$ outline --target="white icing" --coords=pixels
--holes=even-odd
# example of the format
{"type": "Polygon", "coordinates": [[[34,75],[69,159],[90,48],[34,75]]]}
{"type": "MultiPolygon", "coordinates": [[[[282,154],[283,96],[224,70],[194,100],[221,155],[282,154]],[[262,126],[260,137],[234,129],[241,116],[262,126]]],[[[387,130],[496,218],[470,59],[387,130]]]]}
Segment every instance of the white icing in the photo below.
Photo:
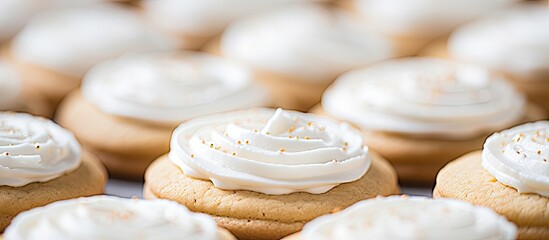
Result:
{"type": "Polygon", "coordinates": [[[98,106],[101,110],[110,114],[152,121],[174,123],[207,114],[264,105],[267,101],[266,91],[254,83],[249,69],[221,58],[196,52],[137,55],[129,55],[101,63],[92,68],[86,76],[82,87],[82,91],[86,99],[98,106]]]}
{"type": "Polygon", "coordinates": [[[254,0],[234,0],[230,1],[222,0],[202,0],[198,1],[192,0],[144,0],[142,4],[145,16],[155,25],[162,29],[184,35],[210,37],[221,32],[223,28],[232,21],[239,18],[258,12],[275,7],[284,3],[292,2],[292,0],[264,0],[260,1],[254,0]]]}
{"type": "Polygon", "coordinates": [[[215,221],[210,217],[204,214],[193,213],[183,206],[177,203],[165,200],[149,200],[127,199],[109,196],[98,196],[61,201],[42,207],[36,208],[22,213],[15,218],[5,232],[5,240],[46,239],[66,240],[119,239],[165,239],[185,239],[208,240],[220,239],[215,221]]]}
{"type": "Polygon", "coordinates": [[[80,166],[81,162],[81,149],[79,144],[71,133],[49,120],[42,118],[20,113],[5,113],[0,113],[0,186],[5,185],[15,187],[23,186],[33,182],[45,182],[56,178],[64,174],[71,172],[80,166]]]}
{"type": "Polygon", "coordinates": [[[20,105],[20,101],[21,83],[19,76],[14,68],[10,65],[4,61],[0,60],[0,110],[12,110],[20,105]]]}
{"type": "Polygon", "coordinates": [[[517,239],[517,227],[502,216],[498,215],[489,208],[474,206],[468,203],[449,199],[431,199],[420,197],[405,197],[395,196],[385,198],[379,198],[361,201],[346,209],[335,214],[322,216],[306,224],[301,234],[303,240],[318,240],[341,239],[349,240],[360,239],[406,239],[437,240],[441,239],[458,240],[466,239],[471,240],[506,240],[517,239]]]}
{"type": "Polygon", "coordinates": [[[520,120],[524,116],[525,101],[523,96],[515,91],[508,83],[484,69],[469,65],[454,63],[448,60],[433,58],[410,58],[385,62],[365,69],[353,71],[339,78],[324,94],[322,101],[322,108],[332,116],[350,121],[364,129],[378,131],[382,131],[447,138],[469,138],[509,126],[520,120]]]}
{"type": "Polygon", "coordinates": [[[176,49],[177,45],[174,40],[161,35],[145,25],[139,15],[127,9],[111,4],[98,4],[93,6],[79,7],[70,7],[60,8],[44,12],[32,18],[28,25],[14,38],[11,47],[11,53],[17,58],[23,61],[53,69],[75,77],[81,77],[88,68],[99,61],[117,56],[126,52],[176,49]]]}
{"type": "Polygon", "coordinates": [[[495,133],[486,140],[482,153],[482,166],[496,178],[500,182],[516,189],[521,193],[536,193],[545,197],[549,197],[549,121],[540,121],[538,122],[524,124],[510,129],[495,133]]]}
{"type": "Polygon", "coordinates": [[[225,31],[221,41],[221,51],[227,56],[244,62],[257,68],[302,79],[308,81],[324,82],[333,80],[336,76],[351,68],[394,57],[394,46],[385,38],[369,31],[352,19],[350,15],[340,10],[330,9],[317,4],[303,4],[291,6],[233,23],[225,31]]]}
{"type": "Polygon", "coordinates": [[[454,58],[483,65],[487,67],[521,76],[527,79],[544,74],[549,77],[549,9],[546,4],[527,4],[495,14],[461,27],[452,34],[449,40],[449,52],[454,58]]]}
{"type": "Polygon", "coordinates": [[[377,30],[389,35],[396,37],[427,38],[432,38],[449,32],[455,27],[482,15],[509,5],[518,0],[487,0],[483,1],[469,0],[445,0],[441,1],[429,0],[354,0],[357,12],[365,19],[365,23],[372,26],[377,30]]]}
{"type": "Polygon", "coordinates": [[[300,191],[316,194],[323,193],[342,183],[354,181],[361,178],[369,169],[371,161],[367,148],[363,146],[362,135],[346,124],[341,124],[329,119],[310,114],[282,110],[262,109],[249,110],[224,113],[198,118],[182,124],[174,131],[171,143],[170,160],[181,168],[186,175],[197,178],[211,180],[216,187],[229,190],[241,189],[270,194],[287,194],[300,191]]]}

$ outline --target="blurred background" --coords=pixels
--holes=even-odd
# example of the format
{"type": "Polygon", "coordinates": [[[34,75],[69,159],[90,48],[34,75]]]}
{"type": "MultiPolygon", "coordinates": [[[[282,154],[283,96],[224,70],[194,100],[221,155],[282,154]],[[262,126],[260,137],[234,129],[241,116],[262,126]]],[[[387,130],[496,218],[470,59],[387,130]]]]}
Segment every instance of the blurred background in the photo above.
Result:
{"type": "MultiPolygon", "coordinates": [[[[228,104],[227,95],[245,96],[250,101],[220,110],[257,106],[278,107],[307,111],[321,103],[323,93],[339,76],[354,69],[361,69],[391,59],[409,57],[434,57],[476,65],[502,75],[531,101],[547,111],[549,107],[549,8],[547,1],[496,0],[336,0],[332,1],[296,0],[139,0],[116,1],[102,0],[0,0],[0,110],[22,111],[54,119],[60,105],[68,94],[79,89],[83,79],[97,77],[98,64],[114,59],[158,53],[173,53],[194,54],[202,52],[220,61],[234,62],[251,73],[248,80],[259,87],[243,92],[240,81],[211,82],[210,78],[233,76],[231,71],[217,67],[207,69],[221,74],[200,73],[203,67],[198,63],[173,70],[169,61],[153,60],[163,66],[152,67],[145,61],[139,61],[126,70],[107,70],[118,73],[107,76],[113,79],[103,87],[121,99],[136,98],[165,105],[169,102],[180,101],[188,104],[170,103],[173,108],[200,106],[166,122],[181,122],[197,115],[216,112],[217,106],[209,108],[199,104],[216,105],[218,100],[228,104]],[[147,95],[147,91],[173,91],[179,87],[182,98],[166,94],[164,99],[147,95]],[[164,78],[174,78],[185,83],[183,87],[179,85],[167,85],[157,89],[155,81],[162,82],[164,78]],[[126,87],[132,84],[140,88],[126,87]]],[[[108,114],[143,120],[147,124],[156,125],[157,121],[139,113],[108,110],[115,103],[96,100],[97,108],[108,114]]],[[[110,182],[109,192],[125,196],[137,195],[141,188],[139,181],[135,184],[123,181],[110,182]]],[[[108,99],[100,93],[94,93],[96,98],[108,99]]],[[[90,143],[77,134],[84,145],[90,143]]],[[[167,125],[170,130],[177,125],[167,125]]]]}

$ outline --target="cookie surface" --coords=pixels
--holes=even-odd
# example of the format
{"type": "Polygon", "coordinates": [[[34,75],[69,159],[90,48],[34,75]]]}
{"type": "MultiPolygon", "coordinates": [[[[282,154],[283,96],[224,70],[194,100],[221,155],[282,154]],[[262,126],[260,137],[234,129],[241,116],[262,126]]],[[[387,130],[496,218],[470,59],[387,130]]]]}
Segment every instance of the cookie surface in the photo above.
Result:
{"type": "Polygon", "coordinates": [[[147,165],[159,156],[169,151],[169,141],[173,127],[162,126],[108,115],[102,112],[89,102],[85,100],[79,91],[72,93],[64,100],[59,109],[56,119],[62,126],[73,131],[75,135],[86,149],[98,155],[100,160],[104,163],[111,174],[117,176],[139,179],[142,177],[147,165]]]}
{"type": "Polygon", "coordinates": [[[361,200],[374,197],[378,195],[390,195],[399,193],[395,172],[389,163],[376,154],[373,158],[372,165],[366,174],[359,180],[349,183],[342,184],[323,194],[312,194],[300,192],[284,195],[270,195],[244,190],[224,190],[216,188],[210,181],[201,180],[188,177],[165,156],[158,159],[149,167],[145,176],[146,182],[144,193],[145,198],[162,198],[176,201],[186,206],[193,211],[206,213],[212,215],[221,227],[226,228],[238,237],[244,239],[277,239],[300,230],[307,221],[324,214],[347,207],[361,200]]]}
{"type": "Polygon", "coordinates": [[[21,212],[36,207],[45,205],[56,201],[92,195],[102,194],[107,180],[107,175],[104,168],[95,157],[88,153],[83,153],[81,166],[73,172],[47,182],[41,182],[33,183],[20,187],[0,186],[0,223],[0,232],[4,231],[14,217],[21,212]]]}
{"type": "Polygon", "coordinates": [[[433,197],[438,198],[453,198],[469,202],[473,204],[488,207],[500,214],[505,216],[519,227],[519,239],[545,239],[549,238],[549,199],[536,194],[520,194],[513,188],[506,186],[499,182],[488,172],[481,165],[481,151],[476,151],[465,155],[445,166],[439,173],[437,177],[437,182],[433,193],[433,197]]]}

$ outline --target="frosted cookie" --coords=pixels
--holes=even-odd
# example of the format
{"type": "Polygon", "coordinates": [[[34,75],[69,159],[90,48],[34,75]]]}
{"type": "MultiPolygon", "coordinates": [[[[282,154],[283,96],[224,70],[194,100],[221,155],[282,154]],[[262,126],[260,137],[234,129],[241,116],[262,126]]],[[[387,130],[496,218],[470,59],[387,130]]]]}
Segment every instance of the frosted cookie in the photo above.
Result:
{"type": "Polygon", "coordinates": [[[58,8],[40,13],[31,19],[24,29],[20,31],[4,50],[3,54],[6,60],[15,66],[23,82],[23,89],[33,95],[40,96],[55,107],[63,97],[71,90],[77,88],[84,73],[94,64],[102,60],[118,56],[126,52],[176,49],[178,47],[175,41],[146,26],[139,15],[128,9],[114,4],[98,4],[87,6],[58,8]]]}
{"type": "Polygon", "coordinates": [[[298,0],[264,0],[260,1],[252,0],[235,0],[231,1],[217,0],[203,0],[199,1],[189,0],[145,0],[140,3],[143,15],[151,25],[168,33],[179,38],[184,49],[198,49],[209,40],[219,35],[228,24],[233,21],[251,15],[256,14],[290,3],[300,1],[298,0]]]}
{"type": "Polygon", "coordinates": [[[59,200],[67,199],[98,194],[102,194],[106,179],[105,170],[97,160],[89,154],[82,152],[79,144],[71,133],[49,120],[25,114],[0,112],[0,226],[1,233],[17,214],[23,211],[59,200]]]}
{"type": "Polygon", "coordinates": [[[359,132],[346,124],[311,114],[271,109],[251,109],[212,115],[194,119],[180,125],[172,136],[170,153],[158,159],[148,168],[145,178],[144,197],[149,198],[160,198],[174,200],[186,206],[191,210],[212,215],[219,225],[227,229],[240,239],[278,239],[300,230],[305,223],[316,217],[351,205],[361,200],[381,195],[399,194],[394,169],[382,158],[364,146],[359,132]]]}
{"type": "Polygon", "coordinates": [[[491,132],[503,129],[530,120],[542,119],[545,115],[539,107],[531,106],[525,101],[524,97],[498,75],[484,69],[469,65],[456,63],[444,59],[415,57],[393,60],[350,72],[342,76],[324,93],[321,106],[314,110],[345,121],[351,122],[362,130],[366,145],[383,156],[395,166],[401,181],[411,183],[433,183],[437,172],[446,163],[468,152],[481,148],[484,140],[491,132]]]}
{"type": "Polygon", "coordinates": [[[486,140],[483,150],[470,153],[451,162],[441,170],[437,177],[437,183],[433,193],[434,197],[454,198],[491,208],[498,213],[506,217],[517,224],[519,228],[519,239],[549,239],[549,121],[540,121],[538,122],[525,124],[493,134],[486,140]]]}
{"type": "Polygon", "coordinates": [[[99,239],[109,240],[122,239],[161,239],[168,240],[185,239],[208,240],[231,240],[236,239],[230,233],[223,229],[217,227],[215,221],[210,217],[204,214],[193,213],[177,203],[165,200],[151,200],[127,199],[109,196],[97,196],[56,202],[46,206],[33,209],[19,214],[7,229],[4,235],[5,240],[48,239],[68,240],[99,239]]]}
{"type": "Polygon", "coordinates": [[[487,208],[474,206],[465,202],[448,199],[432,199],[420,197],[394,196],[385,198],[378,198],[361,201],[340,212],[320,217],[306,224],[302,231],[284,239],[289,240],[341,240],[378,239],[415,239],[419,240],[432,239],[478,239],[507,240],[516,239],[517,227],[506,219],[487,208]]]}
{"type": "Polygon", "coordinates": [[[85,77],[81,90],[70,94],[60,106],[56,117],[60,124],[72,130],[85,147],[96,154],[114,176],[141,179],[148,164],[169,150],[169,142],[172,130],[180,123],[194,117],[219,112],[264,105],[269,103],[266,91],[254,83],[251,71],[245,67],[222,58],[195,52],[174,52],[172,53],[126,55],[116,59],[105,61],[93,67],[85,77]]]}
{"type": "Polygon", "coordinates": [[[509,77],[517,88],[525,93],[528,99],[542,106],[549,112],[549,29],[549,16],[546,2],[524,4],[486,17],[459,28],[451,35],[448,45],[450,55],[456,59],[481,65],[502,73],[509,77]]]}
{"type": "Polygon", "coordinates": [[[276,106],[305,111],[318,102],[324,89],[340,74],[354,67],[366,65],[382,60],[395,57],[400,55],[399,49],[389,40],[365,28],[346,11],[320,4],[310,3],[290,6],[239,21],[230,25],[221,37],[220,46],[222,55],[238,60],[251,66],[258,75],[257,79],[269,88],[274,98],[276,106]]]}
{"type": "Polygon", "coordinates": [[[365,25],[370,27],[384,35],[396,40],[407,42],[411,45],[415,45],[416,50],[435,39],[449,33],[457,26],[486,14],[510,5],[519,1],[515,0],[489,0],[480,2],[473,0],[448,0],[444,1],[422,0],[390,0],[386,1],[364,0],[350,0],[352,7],[357,14],[362,18],[365,25]]]}

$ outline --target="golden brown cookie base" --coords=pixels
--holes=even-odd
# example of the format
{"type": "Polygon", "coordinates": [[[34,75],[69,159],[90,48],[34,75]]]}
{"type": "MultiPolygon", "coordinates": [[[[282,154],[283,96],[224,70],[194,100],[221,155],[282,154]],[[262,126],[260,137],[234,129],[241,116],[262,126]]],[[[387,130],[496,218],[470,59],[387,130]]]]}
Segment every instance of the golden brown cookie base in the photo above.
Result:
{"type": "Polygon", "coordinates": [[[453,198],[469,202],[473,204],[487,207],[506,217],[517,224],[519,228],[519,239],[549,239],[549,199],[536,194],[520,194],[514,188],[506,186],[499,182],[487,171],[481,165],[481,151],[475,151],[457,159],[444,167],[437,176],[437,182],[433,194],[433,198],[453,198]]]}
{"type": "Polygon", "coordinates": [[[0,186],[0,232],[3,232],[13,218],[19,213],[35,207],[43,206],[56,201],[86,196],[102,194],[107,180],[107,175],[103,166],[98,162],[96,158],[89,154],[84,152],[83,157],[82,165],[73,172],[47,182],[39,183],[33,183],[20,187],[0,186]]]}
{"type": "Polygon", "coordinates": [[[56,118],[57,122],[64,127],[73,131],[75,135],[85,148],[99,156],[100,160],[105,164],[112,176],[133,179],[142,179],[146,166],[155,159],[169,150],[169,143],[172,131],[175,126],[162,126],[147,122],[112,116],[102,112],[88,101],[84,99],[79,91],[75,91],[67,96],[60,106],[56,118]]]}
{"type": "Polygon", "coordinates": [[[389,163],[376,154],[372,153],[374,159],[368,172],[359,180],[349,183],[342,184],[323,194],[295,193],[284,195],[270,195],[244,190],[224,190],[216,188],[210,181],[195,179],[184,175],[180,169],[169,161],[166,156],[161,157],[150,165],[145,175],[146,184],[144,191],[146,198],[151,196],[176,201],[186,206],[193,211],[207,213],[223,221],[219,223],[238,237],[270,239],[276,239],[300,230],[304,223],[324,214],[330,213],[334,210],[345,208],[359,201],[381,195],[389,195],[398,194],[399,190],[396,180],[396,173],[389,163]],[[247,228],[253,226],[253,230],[247,228]],[[260,235],[252,235],[256,233],[260,235]]]}
{"type": "MultiPolygon", "coordinates": [[[[401,184],[406,185],[413,185],[432,186],[439,170],[447,163],[457,158],[466,153],[482,148],[484,141],[489,134],[485,134],[472,139],[456,140],[448,140],[432,138],[419,138],[402,134],[372,131],[363,131],[365,145],[374,151],[379,153],[386,159],[391,162],[397,171],[401,184]]],[[[547,116],[541,108],[535,105],[528,105],[526,116],[519,123],[543,119],[547,116]]],[[[319,104],[309,111],[317,114],[328,115],[319,104]]]]}

